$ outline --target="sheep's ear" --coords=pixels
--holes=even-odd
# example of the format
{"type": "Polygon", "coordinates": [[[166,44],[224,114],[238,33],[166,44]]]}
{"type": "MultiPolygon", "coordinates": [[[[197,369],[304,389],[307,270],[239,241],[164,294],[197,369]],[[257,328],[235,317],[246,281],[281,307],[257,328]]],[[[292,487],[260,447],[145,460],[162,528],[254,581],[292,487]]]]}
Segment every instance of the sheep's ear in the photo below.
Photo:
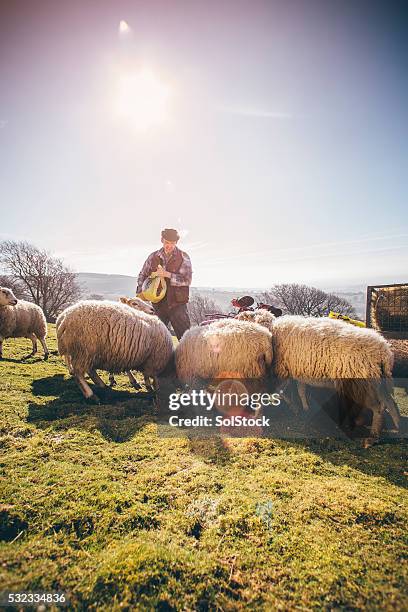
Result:
{"type": "Polygon", "coordinates": [[[124,297],[121,297],[119,298],[121,303],[125,303],[125,305],[128,301],[128,298],[124,297]]]}

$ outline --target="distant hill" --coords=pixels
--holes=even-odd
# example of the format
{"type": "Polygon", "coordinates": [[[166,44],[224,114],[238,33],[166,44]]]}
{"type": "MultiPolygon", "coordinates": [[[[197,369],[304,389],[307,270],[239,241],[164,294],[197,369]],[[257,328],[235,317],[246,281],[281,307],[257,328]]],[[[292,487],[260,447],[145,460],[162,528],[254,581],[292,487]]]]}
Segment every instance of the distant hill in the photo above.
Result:
{"type": "MultiPolygon", "coordinates": [[[[125,295],[128,296],[135,295],[137,281],[136,277],[124,275],[91,273],[78,273],[77,276],[83,291],[84,297],[94,296],[98,295],[105,299],[117,300],[121,296],[125,295]]],[[[231,304],[231,299],[235,297],[247,294],[251,295],[255,295],[262,292],[263,288],[233,287],[218,288],[202,287],[192,287],[191,291],[193,295],[197,293],[211,299],[219,306],[221,311],[227,311],[232,309],[231,304]]],[[[358,316],[365,320],[366,289],[363,285],[334,288],[332,287],[322,287],[325,291],[329,291],[348,300],[354,307],[358,316]]]]}
{"type": "Polygon", "coordinates": [[[109,274],[89,273],[78,273],[77,276],[83,291],[84,296],[88,297],[93,294],[100,295],[105,299],[116,299],[121,296],[130,296],[135,294],[137,279],[135,277],[124,275],[109,274]]]}

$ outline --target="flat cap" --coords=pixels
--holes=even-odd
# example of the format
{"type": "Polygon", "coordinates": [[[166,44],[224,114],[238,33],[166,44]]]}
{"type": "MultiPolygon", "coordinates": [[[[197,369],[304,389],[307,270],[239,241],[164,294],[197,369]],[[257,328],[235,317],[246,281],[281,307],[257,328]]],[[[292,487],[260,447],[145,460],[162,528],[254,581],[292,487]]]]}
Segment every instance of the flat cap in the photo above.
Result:
{"type": "Polygon", "coordinates": [[[161,237],[166,240],[172,242],[176,242],[178,241],[180,237],[177,231],[177,230],[170,228],[165,228],[161,233],[161,237]]]}

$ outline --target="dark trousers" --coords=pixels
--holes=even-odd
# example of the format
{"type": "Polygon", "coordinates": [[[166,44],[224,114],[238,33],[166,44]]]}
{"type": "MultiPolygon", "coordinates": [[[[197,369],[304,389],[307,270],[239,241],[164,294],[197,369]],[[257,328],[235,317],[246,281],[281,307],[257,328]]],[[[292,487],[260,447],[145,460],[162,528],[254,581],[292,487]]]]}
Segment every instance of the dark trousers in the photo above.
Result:
{"type": "Polygon", "coordinates": [[[170,322],[179,341],[186,330],[187,331],[191,326],[189,316],[186,304],[177,305],[172,308],[168,308],[167,300],[164,300],[156,304],[153,304],[156,313],[163,323],[166,325],[170,322]]]}

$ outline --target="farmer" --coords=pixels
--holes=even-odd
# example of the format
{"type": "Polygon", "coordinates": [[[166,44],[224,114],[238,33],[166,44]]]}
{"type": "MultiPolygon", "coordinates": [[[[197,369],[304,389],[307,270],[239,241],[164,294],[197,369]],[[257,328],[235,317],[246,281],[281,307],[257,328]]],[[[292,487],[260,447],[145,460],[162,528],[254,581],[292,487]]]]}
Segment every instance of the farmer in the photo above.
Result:
{"type": "Polygon", "coordinates": [[[192,271],[191,262],[188,254],[177,247],[179,235],[175,229],[166,228],[161,233],[162,248],[150,254],[146,260],[138,276],[137,293],[141,292],[143,283],[150,274],[155,273],[165,280],[167,286],[166,295],[160,302],[152,304],[158,316],[166,325],[170,322],[178,339],[190,328],[190,321],[187,309],[187,304],[189,300],[189,289],[192,279],[192,271]]]}

